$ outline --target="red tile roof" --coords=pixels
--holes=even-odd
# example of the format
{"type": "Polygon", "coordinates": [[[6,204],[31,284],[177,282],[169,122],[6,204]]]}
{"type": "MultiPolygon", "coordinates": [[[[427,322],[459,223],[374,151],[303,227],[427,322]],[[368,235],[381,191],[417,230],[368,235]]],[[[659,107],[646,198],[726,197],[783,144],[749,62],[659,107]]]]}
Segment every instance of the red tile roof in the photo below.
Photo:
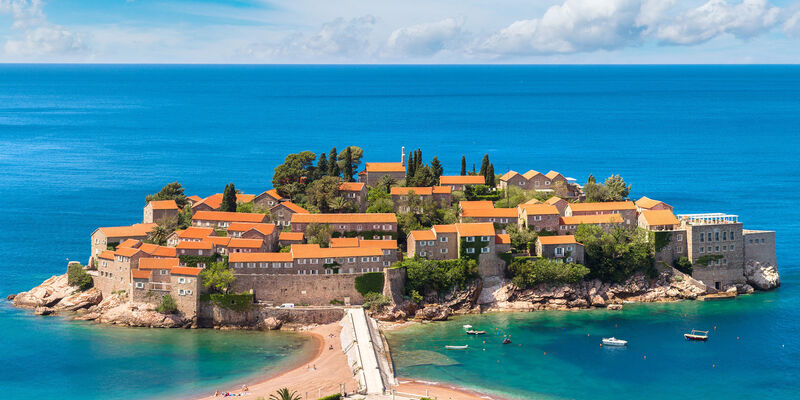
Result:
{"type": "Polygon", "coordinates": [[[177,252],[175,247],[159,246],[156,250],[152,252],[151,256],[164,257],[175,257],[177,256],[177,252]]]}
{"type": "Polygon", "coordinates": [[[214,236],[204,239],[208,241],[209,241],[215,246],[219,246],[226,247],[228,246],[231,239],[230,237],[219,237],[214,236]]]}
{"type": "Polygon", "coordinates": [[[456,223],[456,228],[458,233],[460,237],[469,236],[495,236],[495,231],[493,223],[456,223]]]}
{"type": "Polygon", "coordinates": [[[300,213],[307,214],[310,212],[309,211],[305,209],[290,201],[284,201],[286,202],[282,202],[275,206],[276,207],[283,206],[290,210],[291,212],[296,213],[300,213]]]}
{"type": "Polygon", "coordinates": [[[359,247],[359,238],[330,238],[330,247],[334,248],[347,247],[359,247]]]}
{"type": "Polygon", "coordinates": [[[107,238],[112,238],[141,237],[145,236],[158,225],[154,223],[146,224],[137,223],[129,226],[107,227],[96,228],[105,234],[107,238]]]}
{"type": "Polygon", "coordinates": [[[342,182],[339,187],[339,190],[344,191],[361,191],[365,187],[365,183],[361,182],[342,182]]]}
{"type": "Polygon", "coordinates": [[[464,176],[459,175],[455,176],[440,176],[440,185],[485,185],[485,180],[484,176],[478,175],[466,175],[464,176]]]}
{"type": "Polygon", "coordinates": [[[281,232],[279,235],[279,240],[282,241],[302,241],[304,237],[304,233],[302,232],[281,232]]]}
{"type": "MultiPolygon", "coordinates": [[[[203,199],[201,203],[206,205],[210,207],[215,210],[220,208],[223,199],[224,193],[217,193],[203,199]]],[[[256,195],[248,194],[236,194],[236,199],[237,203],[247,203],[253,201],[256,195]]],[[[195,206],[199,204],[199,203],[195,203],[195,206]]]]}
{"type": "Polygon", "coordinates": [[[546,245],[569,244],[576,244],[578,243],[575,239],[574,235],[559,235],[555,236],[539,236],[537,239],[541,244],[546,245]]]}
{"type": "Polygon", "coordinates": [[[237,222],[266,222],[267,214],[230,212],[212,211],[198,211],[193,215],[193,220],[210,221],[237,222]]]}
{"type": "Polygon", "coordinates": [[[650,209],[660,204],[664,204],[668,206],[667,204],[661,201],[656,200],[648,198],[643,196],[643,197],[636,201],[635,205],[643,209],[650,209]]]}
{"type": "Polygon", "coordinates": [[[101,258],[109,260],[109,259],[112,260],[114,259],[114,251],[109,250],[105,250],[98,255],[98,258],[101,258]]]}
{"type": "Polygon", "coordinates": [[[139,249],[148,254],[152,254],[154,251],[158,249],[159,245],[158,245],[151,243],[142,243],[142,245],[138,247],[139,249]]]}
{"type": "Polygon", "coordinates": [[[670,210],[642,210],[642,216],[646,222],[648,226],[676,225],[680,225],[680,222],[670,210]]]}
{"type": "Polygon", "coordinates": [[[548,178],[552,180],[557,179],[555,178],[562,177],[563,179],[563,175],[555,171],[551,170],[546,174],[544,175],[548,178]]]}
{"type": "Polygon", "coordinates": [[[179,275],[198,276],[199,274],[202,270],[202,268],[187,267],[183,267],[179,266],[171,269],[170,274],[173,275],[179,275]]]}
{"type": "Polygon", "coordinates": [[[481,201],[459,201],[459,207],[463,210],[479,208],[494,208],[494,203],[489,200],[485,200],[481,201]]]}
{"type": "Polygon", "coordinates": [[[379,248],[364,247],[346,248],[321,248],[316,244],[292,244],[290,252],[293,258],[325,258],[348,257],[371,256],[382,256],[384,252],[379,248]]]}
{"type": "Polygon", "coordinates": [[[239,248],[248,248],[255,249],[263,247],[263,239],[253,239],[235,238],[231,238],[229,244],[228,242],[228,247],[239,248]]]}
{"type": "Polygon", "coordinates": [[[195,242],[185,241],[178,243],[177,249],[196,249],[209,250],[213,248],[213,243],[209,240],[204,240],[199,242],[195,242]]]}
{"type": "Polygon", "coordinates": [[[620,201],[618,202],[606,202],[584,203],[571,203],[568,207],[574,212],[608,211],[629,210],[636,210],[635,204],[630,201],[620,201]]]}
{"type": "Polygon", "coordinates": [[[202,201],[203,199],[200,197],[196,195],[191,195],[193,196],[188,196],[187,199],[191,201],[193,203],[197,203],[202,201]]]}
{"type": "Polygon", "coordinates": [[[555,205],[555,204],[566,200],[564,200],[559,197],[555,196],[546,200],[545,203],[548,204],[555,205]]]}
{"type": "Polygon", "coordinates": [[[456,233],[457,229],[455,224],[451,224],[447,225],[434,225],[432,229],[438,234],[439,233],[456,233]]]}
{"type": "Polygon", "coordinates": [[[500,178],[501,181],[507,181],[514,177],[515,176],[520,174],[515,171],[511,170],[510,171],[502,175],[500,178]]]}
{"type": "Polygon", "coordinates": [[[178,237],[182,239],[202,239],[215,234],[214,230],[213,228],[197,227],[189,227],[179,233],[178,237]]]}
{"type": "Polygon", "coordinates": [[[516,219],[518,217],[518,213],[517,209],[513,208],[475,208],[471,209],[462,210],[461,217],[484,218],[512,218],[516,219]]]}
{"type": "Polygon", "coordinates": [[[179,209],[175,201],[176,200],[158,200],[154,201],[150,201],[151,208],[155,210],[177,210],[179,209]]]}
{"type": "Polygon", "coordinates": [[[561,217],[559,221],[560,225],[569,225],[592,224],[600,224],[621,223],[625,222],[620,214],[601,214],[599,215],[589,215],[566,217],[561,217]]]}
{"type": "Polygon", "coordinates": [[[365,164],[365,171],[370,172],[404,172],[406,171],[405,167],[402,163],[396,162],[369,162],[365,164]]]}
{"type": "Polygon", "coordinates": [[[559,215],[559,211],[555,206],[548,204],[523,204],[519,206],[520,211],[524,211],[528,215],[559,215]]]}
{"type": "Polygon", "coordinates": [[[137,248],[119,248],[115,251],[115,255],[117,255],[125,257],[131,257],[141,251],[137,248]]]}
{"type": "Polygon", "coordinates": [[[126,239],[117,245],[117,248],[125,248],[123,247],[132,248],[137,248],[143,243],[139,240],[135,239],[126,239]]]}
{"type": "Polygon", "coordinates": [[[328,224],[345,223],[396,223],[397,219],[395,213],[345,213],[341,214],[335,213],[329,213],[327,214],[293,214],[291,218],[291,223],[324,223],[328,224]]]}
{"type": "Polygon", "coordinates": [[[409,234],[409,238],[418,241],[423,241],[436,240],[436,234],[431,230],[418,230],[416,231],[411,231],[409,234]]]}
{"type": "Polygon", "coordinates": [[[371,239],[367,240],[359,240],[359,247],[370,247],[382,249],[397,249],[398,245],[396,240],[376,240],[371,239]]]}
{"type": "Polygon", "coordinates": [[[256,252],[250,253],[231,253],[229,256],[229,263],[242,262],[292,262],[292,255],[289,253],[278,253],[270,252],[268,253],[256,252]]]}
{"type": "Polygon", "coordinates": [[[170,269],[178,266],[180,262],[179,258],[141,258],[139,261],[139,270],[164,269],[170,269]]]}
{"type": "Polygon", "coordinates": [[[539,172],[534,170],[530,170],[523,174],[523,177],[527,180],[529,180],[539,175],[544,175],[539,172]]]}
{"type": "Polygon", "coordinates": [[[149,279],[151,275],[152,270],[132,270],[131,272],[133,280],[134,279],[149,279]]]}
{"type": "Polygon", "coordinates": [[[410,195],[411,192],[419,196],[428,196],[432,195],[433,191],[432,187],[393,187],[389,190],[391,195],[410,195]]]}
{"type": "Polygon", "coordinates": [[[495,243],[498,244],[510,244],[511,242],[510,235],[508,234],[497,234],[495,237],[495,243]]]}

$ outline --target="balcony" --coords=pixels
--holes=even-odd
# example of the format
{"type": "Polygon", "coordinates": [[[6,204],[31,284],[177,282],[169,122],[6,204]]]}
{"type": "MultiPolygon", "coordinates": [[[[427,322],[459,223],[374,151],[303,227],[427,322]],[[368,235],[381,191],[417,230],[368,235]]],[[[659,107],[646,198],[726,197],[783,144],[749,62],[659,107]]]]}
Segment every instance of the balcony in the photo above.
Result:
{"type": "Polygon", "coordinates": [[[148,289],[150,290],[161,291],[169,291],[172,289],[171,288],[170,284],[166,283],[154,282],[150,282],[149,285],[148,289]]]}

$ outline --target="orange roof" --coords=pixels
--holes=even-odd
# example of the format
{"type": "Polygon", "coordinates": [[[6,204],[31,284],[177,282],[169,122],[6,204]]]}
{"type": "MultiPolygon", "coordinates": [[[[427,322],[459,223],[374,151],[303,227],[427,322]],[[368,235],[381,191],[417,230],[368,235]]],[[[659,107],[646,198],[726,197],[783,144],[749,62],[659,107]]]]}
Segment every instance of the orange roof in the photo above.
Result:
{"type": "Polygon", "coordinates": [[[372,239],[368,240],[359,240],[359,247],[367,247],[383,249],[397,249],[398,245],[396,240],[375,240],[372,239]]]}
{"type": "Polygon", "coordinates": [[[280,203],[274,207],[284,206],[292,212],[295,213],[302,213],[306,214],[310,212],[309,211],[305,209],[290,201],[287,201],[280,203]]]}
{"type": "Polygon", "coordinates": [[[267,223],[263,224],[257,224],[250,229],[250,230],[254,230],[262,234],[267,236],[271,235],[275,232],[276,228],[277,227],[273,224],[267,223]]]}
{"type": "Polygon", "coordinates": [[[431,230],[419,230],[415,231],[411,231],[408,237],[416,241],[423,241],[436,240],[436,234],[431,230]]]}
{"type": "Polygon", "coordinates": [[[619,201],[617,202],[607,202],[585,203],[571,203],[568,207],[574,212],[608,211],[627,210],[636,210],[634,203],[630,201],[619,201]]]}
{"type": "Polygon", "coordinates": [[[439,233],[456,233],[457,231],[455,224],[451,224],[447,225],[434,225],[432,229],[438,234],[439,233]]]}
{"type": "Polygon", "coordinates": [[[280,195],[279,195],[276,189],[272,189],[265,192],[264,193],[277,200],[281,200],[284,198],[280,195]]]}
{"type": "Polygon", "coordinates": [[[452,189],[448,186],[435,186],[432,188],[434,194],[448,194],[452,193],[452,189]]]}
{"type": "Polygon", "coordinates": [[[555,196],[546,200],[545,203],[548,204],[554,205],[559,202],[562,201],[566,201],[562,199],[559,197],[555,196]]]}
{"type": "Polygon", "coordinates": [[[359,247],[359,238],[330,238],[330,247],[334,248],[347,247],[359,247]]]}
{"type": "Polygon", "coordinates": [[[523,177],[528,180],[538,175],[543,175],[539,172],[534,170],[530,170],[523,174],[523,177]]]}
{"type": "Polygon", "coordinates": [[[198,211],[193,215],[193,220],[221,221],[228,222],[264,222],[267,214],[230,212],[212,211],[198,211]]]}
{"type": "Polygon", "coordinates": [[[118,248],[115,253],[115,255],[117,255],[125,257],[130,257],[134,255],[141,250],[137,249],[139,248],[118,248]]]}
{"type": "Polygon", "coordinates": [[[669,210],[643,210],[642,215],[646,222],[650,226],[673,225],[678,225],[680,223],[673,213],[669,210]]]}
{"type": "Polygon", "coordinates": [[[156,200],[154,201],[150,201],[149,203],[154,210],[158,209],[159,210],[179,210],[175,200],[156,200]]]}
{"type": "Polygon", "coordinates": [[[524,204],[519,205],[520,211],[525,211],[527,215],[559,215],[558,209],[554,206],[550,204],[524,204]]]}
{"type": "Polygon", "coordinates": [[[494,225],[491,223],[456,223],[456,228],[459,236],[494,236],[495,232],[494,225]]]}
{"type": "Polygon", "coordinates": [[[533,198],[522,204],[540,204],[543,203],[539,200],[535,198],[533,198]]]}
{"type": "Polygon", "coordinates": [[[433,191],[432,187],[392,187],[390,191],[390,195],[408,195],[412,192],[417,195],[422,196],[427,196],[432,195],[433,191]]]}
{"type": "Polygon", "coordinates": [[[109,259],[114,259],[114,251],[109,250],[105,250],[98,255],[98,258],[109,259]]]}
{"type": "Polygon", "coordinates": [[[344,191],[360,191],[365,187],[365,183],[359,182],[342,182],[339,187],[339,190],[344,191]]]}
{"type": "Polygon", "coordinates": [[[122,242],[118,244],[117,248],[121,248],[126,247],[131,248],[135,248],[139,247],[142,243],[140,240],[134,239],[127,239],[122,242]]]}
{"type": "Polygon", "coordinates": [[[178,243],[176,249],[198,249],[209,250],[213,247],[213,243],[209,240],[202,240],[204,241],[196,242],[185,241],[178,243]]]}
{"type": "Polygon", "coordinates": [[[171,269],[170,274],[173,275],[181,275],[198,276],[199,274],[202,270],[202,268],[186,267],[182,267],[178,266],[171,269]]]}
{"type": "Polygon", "coordinates": [[[179,258],[141,258],[139,261],[139,269],[143,270],[152,269],[170,269],[178,266],[180,262],[179,258]]]}
{"type": "Polygon", "coordinates": [[[292,262],[292,255],[289,253],[277,253],[271,252],[267,253],[257,252],[251,253],[231,253],[229,256],[229,263],[238,262],[292,262]]]}
{"type": "Polygon", "coordinates": [[[146,224],[139,223],[128,226],[108,227],[96,228],[105,234],[107,238],[141,237],[145,236],[157,226],[157,224],[153,223],[146,224]]]}
{"type": "Polygon", "coordinates": [[[189,227],[184,230],[178,234],[178,237],[184,239],[202,239],[214,235],[214,228],[194,227],[189,227]]]}
{"type": "MultiPolygon", "coordinates": [[[[201,204],[205,204],[214,209],[219,209],[221,205],[224,194],[222,193],[216,193],[216,194],[209,196],[202,200],[201,204]]],[[[248,194],[236,194],[236,199],[237,203],[247,203],[253,201],[256,195],[248,194]]]]}
{"type": "Polygon", "coordinates": [[[592,224],[623,223],[623,217],[619,214],[602,214],[598,215],[590,215],[566,217],[560,217],[560,225],[569,225],[592,224]]]}
{"type": "Polygon", "coordinates": [[[325,214],[292,214],[291,223],[324,223],[328,224],[343,223],[396,223],[397,219],[395,213],[345,213],[341,214],[335,213],[329,213],[325,214]]]}
{"type": "Polygon", "coordinates": [[[555,236],[539,236],[538,239],[541,244],[546,245],[569,244],[576,244],[578,243],[575,239],[574,235],[559,235],[555,236]]]}
{"type": "Polygon", "coordinates": [[[546,174],[544,175],[548,178],[552,180],[555,179],[560,176],[563,178],[563,175],[555,171],[551,170],[546,174]]]}
{"type": "Polygon", "coordinates": [[[506,181],[512,178],[517,175],[519,175],[516,171],[510,170],[510,171],[502,175],[500,178],[501,181],[506,181]]]}
{"type": "Polygon", "coordinates": [[[244,203],[248,203],[253,201],[256,196],[257,195],[251,194],[238,194],[236,195],[237,199],[237,202],[244,203]]]}
{"type": "Polygon", "coordinates": [[[660,204],[665,204],[666,206],[666,203],[643,196],[643,197],[636,201],[635,205],[643,209],[650,209],[660,204]]]}
{"type": "Polygon", "coordinates": [[[132,270],[131,272],[133,280],[134,279],[149,279],[152,271],[148,270],[132,270]]]}
{"type": "Polygon", "coordinates": [[[406,172],[405,166],[401,163],[397,162],[374,162],[370,163],[365,163],[365,171],[370,172],[406,172]]]}
{"type": "Polygon", "coordinates": [[[454,176],[440,176],[440,185],[481,185],[485,184],[485,180],[484,176],[478,175],[458,175],[454,176]]]}
{"type": "Polygon", "coordinates": [[[462,210],[461,217],[486,218],[517,218],[518,214],[517,209],[513,208],[475,208],[471,209],[462,210]]]}
{"type": "Polygon", "coordinates": [[[291,247],[291,253],[293,258],[326,258],[347,257],[370,256],[382,256],[383,252],[380,248],[368,247],[342,248],[321,248],[316,244],[293,244],[291,247]]]}
{"type": "Polygon", "coordinates": [[[495,237],[495,243],[498,244],[510,244],[511,242],[510,235],[508,234],[497,234],[495,237]]]}
{"type": "Polygon", "coordinates": [[[227,232],[245,232],[249,230],[255,226],[262,223],[250,222],[233,222],[227,227],[227,232]]]}
{"type": "Polygon", "coordinates": [[[304,236],[304,232],[281,232],[279,235],[279,240],[284,241],[302,241],[304,236]]]}
{"type": "Polygon", "coordinates": [[[175,247],[159,246],[156,250],[151,253],[152,256],[163,257],[175,257],[177,256],[177,252],[175,247]]]}
{"type": "Polygon", "coordinates": [[[231,238],[228,247],[243,248],[261,248],[263,245],[263,239],[253,239],[235,238],[231,238]]]}
{"type": "Polygon", "coordinates": [[[144,243],[138,248],[141,250],[145,252],[146,253],[151,254],[160,247],[159,245],[151,243],[144,243]]]}
{"type": "Polygon", "coordinates": [[[209,241],[215,246],[222,246],[226,247],[228,246],[231,239],[232,238],[226,237],[219,237],[213,236],[205,239],[205,240],[209,241]]]}
{"type": "Polygon", "coordinates": [[[200,197],[196,195],[191,195],[193,196],[189,196],[186,198],[194,203],[197,203],[202,201],[203,199],[200,197]]]}
{"type": "Polygon", "coordinates": [[[489,200],[485,200],[481,201],[459,201],[459,207],[463,210],[481,208],[494,208],[493,202],[489,200]]]}

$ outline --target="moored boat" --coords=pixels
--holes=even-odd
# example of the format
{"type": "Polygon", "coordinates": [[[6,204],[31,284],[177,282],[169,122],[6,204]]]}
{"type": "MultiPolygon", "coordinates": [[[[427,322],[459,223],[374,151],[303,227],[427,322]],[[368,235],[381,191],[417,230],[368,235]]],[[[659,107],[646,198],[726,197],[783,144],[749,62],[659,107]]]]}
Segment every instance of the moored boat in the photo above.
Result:
{"type": "Polygon", "coordinates": [[[460,346],[456,345],[445,345],[445,348],[451,350],[463,350],[468,348],[468,345],[464,345],[460,346]]]}
{"type": "Polygon", "coordinates": [[[469,330],[465,332],[470,335],[481,335],[486,334],[486,331],[480,330],[482,331],[473,330],[469,330]]]}
{"type": "Polygon", "coordinates": [[[602,340],[602,344],[608,346],[624,346],[628,345],[626,340],[618,339],[614,337],[610,337],[612,338],[603,338],[602,340]]]}
{"type": "Polygon", "coordinates": [[[708,331],[703,331],[692,329],[691,333],[685,333],[684,336],[686,340],[693,341],[707,341],[708,339],[708,331]]]}

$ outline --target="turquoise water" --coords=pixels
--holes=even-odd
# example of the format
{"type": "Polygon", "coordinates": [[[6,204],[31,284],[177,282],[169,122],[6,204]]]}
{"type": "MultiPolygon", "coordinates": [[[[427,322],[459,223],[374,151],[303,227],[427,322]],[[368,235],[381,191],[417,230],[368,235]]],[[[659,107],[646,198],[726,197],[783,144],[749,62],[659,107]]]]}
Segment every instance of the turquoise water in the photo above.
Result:
{"type": "MultiPolygon", "coordinates": [[[[482,365],[469,364],[458,375],[497,391],[517,388],[581,399],[606,389],[581,384],[580,370],[601,387],[608,376],[623,393],[671,391],[694,370],[729,352],[742,360],[736,369],[722,359],[711,381],[690,385],[727,392],[750,381],[748,396],[778,390],[781,398],[798,377],[792,366],[781,364],[780,354],[794,354],[800,320],[790,306],[799,302],[795,238],[800,237],[800,161],[800,66],[222,66],[0,65],[0,197],[2,204],[0,239],[0,294],[20,292],[65,269],[66,259],[85,260],[89,254],[89,235],[95,227],[128,224],[141,220],[144,196],[177,179],[194,195],[220,193],[229,181],[248,194],[270,189],[273,169],[290,152],[309,150],[320,152],[353,144],[364,147],[366,161],[399,160],[400,147],[422,148],[425,159],[438,155],[448,174],[458,173],[462,153],[472,165],[488,152],[497,171],[557,170],[583,182],[590,172],[601,178],[617,172],[633,185],[632,196],[646,195],[673,204],[678,212],[726,212],[739,214],[746,227],[777,230],[777,251],[785,286],[780,291],[725,305],[736,321],[754,321],[719,333],[706,349],[727,343],[726,332],[784,342],[789,350],[775,355],[763,347],[728,347],[714,351],[698,365],[689,365],[683,357],[654,374],[646,373],[662,360],[650,347],[671,345],[682,317],[653,318],[653,325],[642,321],[629,349],[618,354],[595,353],[596,336],[610,328],[602,321],[574,320],[588,326],[569,337],[551,336],[553,347],[587,346],[570,357],[554,349],[566,389],[532,383],[546,371],[527,369],[500,375],[482,365]],[[600,356],[631,360],[610,365],[630,373],[615,376],[600,356]],[[635,364],[644,348],[653,364],[635,364]],[[596,330],[589,339],[576,339],[588,328],[596,330]],[[748,304],[772,298],[763,308],[748,304]],[[504,376],[522,376],[511,383],[504,376]]],[[[0,393],[8,397],[138,398],[216,387],[220,381],[241,379],[242,371],[276,367],[293,354],[274,350],[298,340],[296,336],[104,328],[32,316],[0,305],[0,378],[0,393]],[[275,346],[256,352],[248,345],[264,340],[275,346]],[[123,383],[121,390],[110,388],[111,383],[123,383]]],[[[525,318],[554,318],[559,314],[525,314],[525,318]]],[[[422,377],[439,374],[417,368],[412,372],[422,377]]],[[[717,323],[712,315],[699,326],[717,323]]]]}

